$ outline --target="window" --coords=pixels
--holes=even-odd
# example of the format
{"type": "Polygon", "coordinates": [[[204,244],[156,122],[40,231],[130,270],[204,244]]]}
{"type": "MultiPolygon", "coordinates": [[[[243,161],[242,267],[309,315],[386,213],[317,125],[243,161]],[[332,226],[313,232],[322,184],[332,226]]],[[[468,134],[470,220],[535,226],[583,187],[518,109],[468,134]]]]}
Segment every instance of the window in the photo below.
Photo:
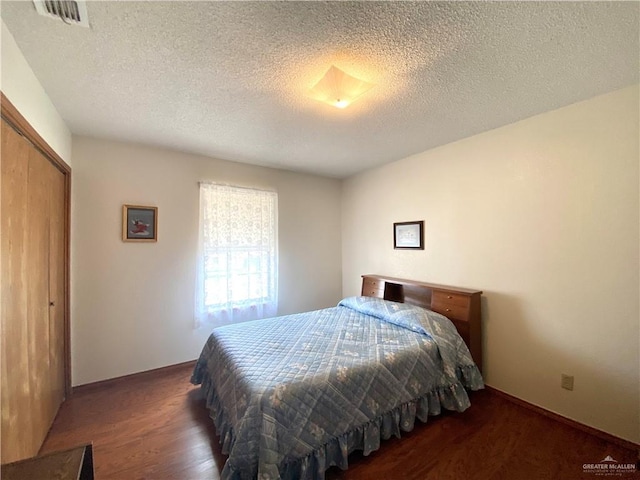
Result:
{"type": "Polygon", "coordinates": [[[252,320],[277,315],[277,193],[268,191],[208,183],[200,183],[200,240],[196,294],[196,320],[199,325],[203,323],[221,325],[233,322],[252,320]]]}

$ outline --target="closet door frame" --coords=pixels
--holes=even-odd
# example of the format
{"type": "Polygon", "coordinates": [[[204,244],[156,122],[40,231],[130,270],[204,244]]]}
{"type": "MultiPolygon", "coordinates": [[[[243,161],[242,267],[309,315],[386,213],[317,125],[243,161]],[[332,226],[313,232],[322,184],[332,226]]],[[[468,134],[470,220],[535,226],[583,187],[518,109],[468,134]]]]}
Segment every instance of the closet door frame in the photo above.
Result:
{"type": "Polygon", "coordinates": [[[66,400],[72,395],[71,380],[70,328],[70,211],[71,189],[71,168],[48,144],[36,131],[1,91],[0,94],[0,105],[1,117],[19,133],[34,145],[64,176],[64,249],[65,253],[64,258],[64,366],[64,396],[66,400]]]}

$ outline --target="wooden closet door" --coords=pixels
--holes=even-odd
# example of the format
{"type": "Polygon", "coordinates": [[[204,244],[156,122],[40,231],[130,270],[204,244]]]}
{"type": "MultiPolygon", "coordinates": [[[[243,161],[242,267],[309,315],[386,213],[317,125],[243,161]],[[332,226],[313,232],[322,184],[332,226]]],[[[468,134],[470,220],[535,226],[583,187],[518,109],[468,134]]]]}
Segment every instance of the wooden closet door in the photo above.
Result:
{"type": "Polygon", "coordinates": [[[40,152],[32,147],[29,157],[29,172],[27,202],[28,215],[26,245],[27,261],[27,317],[29,332],[29,349],[28,353],[30,366],[29,373],[31,392],[34,399],[31,422],[34,438],[44,440],[55,414],[51,397],[50,346],[49,296],[50,231],[49,182],[53,166],[40,152]]]}
{"type": "Polygon", "coordinates": [[[30,456],[40,447],[32,433],[31,420],[32,403],[31,386],[29,372],[29,358],[25,353],[29,348],[29,331],[27,317],[27,270],[26,237],[28,218],[27,207],[28,163],[30,144],[2,120],[1,131],[2,142],[1,147],[1,262],[2,300],[1,305],[2,345],[1,360],[1,383],[0,387],[2,420],[1,427],[1,462],[5,463],[30,456]]]}
{"type": "Polygon", "coordinates": [[[2,189],[2,385],[1,464],[37,455],[64,397],[65,379],[65,241],[65,176],[37,149],[2,120],[2,189]]]}
{"type": "Polygon", "coordinates": [[[65,328],[65,287],[66,283],[65,272],[66,251],[65,218],[65,175],[56,168],[50,170],[49,189],[49,205],[50,209],[49,226],[49,316],[50,368],[51,408],[54,418],[65,396],[65,361],[66,357],[65,342],[66,335],[65,328]]]}

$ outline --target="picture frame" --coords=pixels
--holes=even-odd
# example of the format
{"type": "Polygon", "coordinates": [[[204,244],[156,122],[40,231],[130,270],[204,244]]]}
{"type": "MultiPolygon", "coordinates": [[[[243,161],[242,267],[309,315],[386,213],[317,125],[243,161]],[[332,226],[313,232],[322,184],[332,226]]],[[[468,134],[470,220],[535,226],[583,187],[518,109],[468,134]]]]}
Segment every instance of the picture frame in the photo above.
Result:
{"type": "Polygon", "coordinates": [[[424,221],[412,221],[410,222],[400,222],[394,223],[394,249],[405,249],[424,250],[424,221]]]}
{"type": "Polygon", "coordinates": [[[122,216],[122,240],[125,242],[157,242],[158,212],[158,208],[152,206],[130,205],[123,205],[122,216]]]}

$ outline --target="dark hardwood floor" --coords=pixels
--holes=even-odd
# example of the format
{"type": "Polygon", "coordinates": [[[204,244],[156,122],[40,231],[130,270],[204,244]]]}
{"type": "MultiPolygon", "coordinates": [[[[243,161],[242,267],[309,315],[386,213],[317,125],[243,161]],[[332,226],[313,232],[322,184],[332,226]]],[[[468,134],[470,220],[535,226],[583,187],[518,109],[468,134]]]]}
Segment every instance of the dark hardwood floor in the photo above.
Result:
{"type": "MultiPolygon", "coordinates": [[[[488,390],[471,394],[472,407],[463,413],[450,413],[430,419],[428,424],[417,423],[416,428],[399,440],[394,438],[383,442],[381,449],[364,458],[359,452],[350,455],[350,468],[344,472],[333,466],[327,473],[327,479],[362,480],[376,479],[439,480],[597,479],[594,473],[583,473],[583,464],[599,462],[608,455],[622,463],[637,463],[638,452],[612,444],[517,405],[488,390]]],[[[226,458],[220,451],[215,431],[197,387],[190,385],[191,363],[81,388],[62,407],[42,448],[42,453],[63,449],[93,441],[95,474],[98,480],[137,480],[141,479],[216,480],[226,458]]],[[[622,478],[637,478],[635,474],[627,474],[622,478]]]]}

